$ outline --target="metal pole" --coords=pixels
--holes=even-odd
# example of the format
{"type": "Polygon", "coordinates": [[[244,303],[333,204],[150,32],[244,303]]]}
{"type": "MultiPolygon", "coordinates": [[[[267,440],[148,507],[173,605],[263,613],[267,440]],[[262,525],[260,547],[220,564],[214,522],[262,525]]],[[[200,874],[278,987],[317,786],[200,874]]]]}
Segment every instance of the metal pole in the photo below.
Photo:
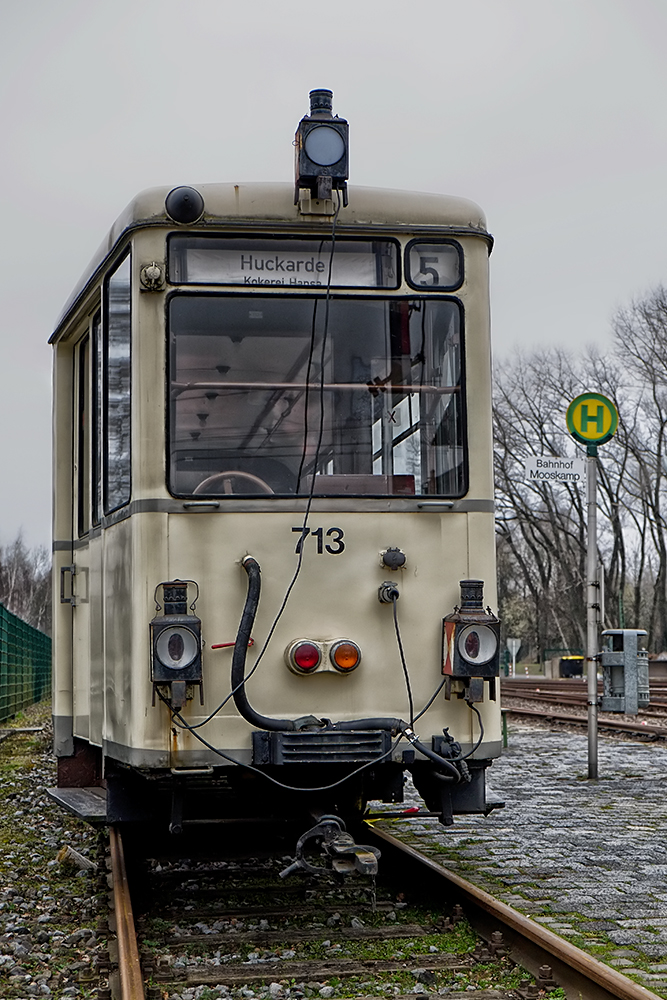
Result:
{"type": "Polygon", "coordinates": [[[588,779],[598,779],[598,697],[597,684],[598,621],[597,611],[599,602],[598,589],[597,544],[597,444],[587,444],[587,560],[586,564],[587,584],[586,592],[587,600],[587,642],[586,651],[588,690],[588,779]]]}

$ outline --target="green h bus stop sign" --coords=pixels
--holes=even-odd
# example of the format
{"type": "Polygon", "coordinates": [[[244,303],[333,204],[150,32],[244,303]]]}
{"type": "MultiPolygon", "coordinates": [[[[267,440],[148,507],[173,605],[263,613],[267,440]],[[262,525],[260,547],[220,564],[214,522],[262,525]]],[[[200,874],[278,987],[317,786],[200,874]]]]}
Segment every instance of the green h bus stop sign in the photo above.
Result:
{"type": "Polygon", "coordinates": [[[569,432],[579,442],[588,445],[596,445],[605,443],[612,438],[618,428],[618,415],[615,405],[606,397],[597,393],[585,393],[575,398],[568,407],[566,418],[569,432]]]}
{"type": "Polygon", "coordinates": [[[588,779],[598,779],[598,723],[597,712],[598,614],[600,610],[600,589],[597,544],[597,446],[610,440],[618,428],[618,415],[615,405],[606,397],[597,393],[584,393],[575,398],[568,407],[566,417],[568,430],[575,439],[587,446],[587,510],[586,527],[587,541],[586,564],[586,659],[588,702],[588,779]]]}

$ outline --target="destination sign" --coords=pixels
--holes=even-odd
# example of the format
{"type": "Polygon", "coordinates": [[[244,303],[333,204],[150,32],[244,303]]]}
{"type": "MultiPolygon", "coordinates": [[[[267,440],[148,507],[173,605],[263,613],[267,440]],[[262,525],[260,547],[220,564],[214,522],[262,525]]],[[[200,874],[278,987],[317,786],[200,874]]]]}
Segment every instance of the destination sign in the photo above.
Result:
{"type": "Polygon", "coordinates": [[[331,286],[336,287],[398,287],[397,245],[391,241],[362,241],[337,238],[333,255],[330,240],[259,239],[215,237],[195,237],[179,234],[171,238],[169,246],[169,279],[173,283],[240,285],[250,287],[327,287],[331,267],[331,286]]]}

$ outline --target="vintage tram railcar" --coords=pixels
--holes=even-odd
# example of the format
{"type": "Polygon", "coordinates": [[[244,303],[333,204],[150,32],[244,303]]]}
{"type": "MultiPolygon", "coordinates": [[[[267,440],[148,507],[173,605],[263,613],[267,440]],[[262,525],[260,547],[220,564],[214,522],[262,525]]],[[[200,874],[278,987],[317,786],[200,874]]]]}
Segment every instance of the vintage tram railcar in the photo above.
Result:
{"type": "Polygon", "coordinates": [[[54,724],[59,802],[87,819],[114,822],[147,820],[181,831],[187,823],[313,812],[354,815],[371,799],[401,802],[405,771],[445,824],[458,812],[486,812],[485,769],[501,749],[497,688],[499,623],[487,606],[495,603],[488,259],[492,242],[481,210],[467,199],[354,187],[347,205],[337,204],[337,191],[295,199],[290,184],[226,184],[146,190],[121,215],[67,305],[54,333],[54,724]]]}

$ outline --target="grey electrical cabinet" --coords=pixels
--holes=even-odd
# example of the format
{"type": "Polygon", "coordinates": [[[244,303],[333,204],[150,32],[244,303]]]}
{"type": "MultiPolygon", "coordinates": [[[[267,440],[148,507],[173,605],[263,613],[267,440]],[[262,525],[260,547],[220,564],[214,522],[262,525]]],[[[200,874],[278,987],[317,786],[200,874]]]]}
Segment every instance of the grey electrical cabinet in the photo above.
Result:
{"type": "Polygon", "coordinates": [[[640,639],[647,637],[646,630],[630,629],[612,629],[602,632],[603,648],[600,655],[603,678],[603,693],[600,705],[602,711],[623,713],[629,715],[637,715],[640,708],[646,707],[650,702],[649,689],[648,651],[640,646],[640,639]]]}

